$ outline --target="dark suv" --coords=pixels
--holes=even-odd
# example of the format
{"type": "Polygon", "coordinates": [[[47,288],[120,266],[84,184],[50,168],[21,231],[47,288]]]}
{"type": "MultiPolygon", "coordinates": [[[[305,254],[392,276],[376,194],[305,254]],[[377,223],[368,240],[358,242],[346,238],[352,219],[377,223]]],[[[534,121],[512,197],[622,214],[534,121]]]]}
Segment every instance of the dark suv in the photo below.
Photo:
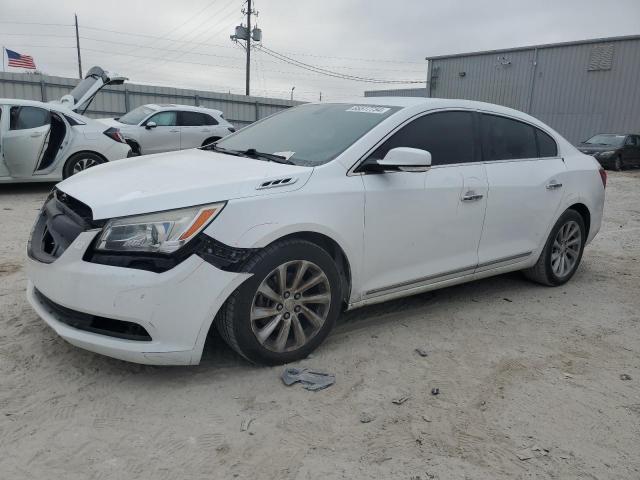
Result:
{"type": "Polygon", "coordinates": [[[594,156],[604,168],[612,168],[617,171],[629,166],[640,166],[640,135],[628,134],[598,134],[576,146],[583,153],[594,156]]]}

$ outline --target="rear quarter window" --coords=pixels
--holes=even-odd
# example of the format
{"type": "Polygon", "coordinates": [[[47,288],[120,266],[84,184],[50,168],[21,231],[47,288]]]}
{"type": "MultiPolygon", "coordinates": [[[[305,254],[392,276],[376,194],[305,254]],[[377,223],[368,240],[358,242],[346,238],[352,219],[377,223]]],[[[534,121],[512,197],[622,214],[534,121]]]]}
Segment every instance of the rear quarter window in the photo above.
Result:
{"type": "Polygon", "coordinates": [[[538,154],[539,157],[554,157],[558,155],[557,145],[554,139],[550,136],[541,130],[536,128],[536,134],[539,153],[538,154]]]}

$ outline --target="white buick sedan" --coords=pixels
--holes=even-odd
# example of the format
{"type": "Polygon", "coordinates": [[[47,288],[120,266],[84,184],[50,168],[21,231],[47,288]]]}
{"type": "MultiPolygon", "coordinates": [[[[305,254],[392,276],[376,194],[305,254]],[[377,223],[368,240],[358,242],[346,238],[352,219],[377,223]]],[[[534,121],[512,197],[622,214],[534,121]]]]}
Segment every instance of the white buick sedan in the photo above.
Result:
{"type": "Polygon", "coordinates": [[[33,308],[58,334],[74,345],[124,360],[150,364],[198,364],[208,335],[217,330],[232,348],[252,362],[274,365],[304,358],[325,340],[341,311],[516,270],[539,283],[555,287],[568,281],[578,268],[584,248],[600,230],[607,176],[592,157],[582,154],[556,132],[532,116],[507,108],[472,101],[410,98],[370,98],[351,103],[304,104],[269,117],[204,148],[126,160],[97,166],[61,182],[46,202],[36,222],[28,248],[28,297],[33,308]]]}

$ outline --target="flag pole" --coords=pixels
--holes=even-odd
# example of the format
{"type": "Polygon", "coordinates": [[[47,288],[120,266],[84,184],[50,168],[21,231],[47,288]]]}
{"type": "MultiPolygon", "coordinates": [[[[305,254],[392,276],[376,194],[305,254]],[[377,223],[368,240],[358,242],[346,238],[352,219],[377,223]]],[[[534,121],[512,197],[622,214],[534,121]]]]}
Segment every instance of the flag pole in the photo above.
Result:
{"type": "Polygon", "coordinates": [[[6,50],[4,46],[2,46],[2,71],[5,72],[5,59],[4,61],[5,55],[5,50],[6,50]]]}

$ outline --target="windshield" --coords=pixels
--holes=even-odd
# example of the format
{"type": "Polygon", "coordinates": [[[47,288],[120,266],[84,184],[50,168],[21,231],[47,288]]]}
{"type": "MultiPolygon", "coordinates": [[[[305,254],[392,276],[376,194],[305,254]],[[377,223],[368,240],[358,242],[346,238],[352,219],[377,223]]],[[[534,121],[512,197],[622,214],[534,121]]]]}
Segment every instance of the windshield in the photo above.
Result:
{"type": "Polygon", "coordinates": [[[254,149],[259,152],[279,155],[287,159],[293,164],[305,166],[316,166],[332,160],[375,126],[401,108],[371,105],[337,104],[306,104],[289,109],[254,124],[236,133],[217,142],[216,145],[228,150],[243,151],[254,149]]]}
{"type": "Polygon", "coordinates": [[[624,135],[604,134],[600,134],[592,137],[584,143],[588,144],[608,146],[621,146],[623,143],[626,136],[624,135]]]}
{"type": "Polygon", "coordinates": [[[140,106],[122,116],[117,120],[121,123],[133,125],[137,125],[145,118],[150,114],[156,111],[146,106],[140,106]]]}

